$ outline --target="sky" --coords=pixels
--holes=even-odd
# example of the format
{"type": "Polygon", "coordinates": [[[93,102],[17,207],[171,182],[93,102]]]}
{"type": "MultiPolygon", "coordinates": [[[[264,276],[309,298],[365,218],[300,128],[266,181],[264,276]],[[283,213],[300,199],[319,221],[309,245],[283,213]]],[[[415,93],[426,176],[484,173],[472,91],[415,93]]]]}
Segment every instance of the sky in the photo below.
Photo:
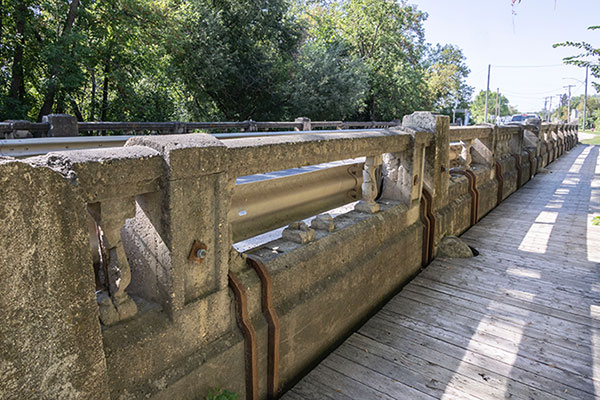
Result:
{"type": "MultiPolygon", "coordinates": [[[[498,88],[520,112],[536,112],[544,109],[544,97],[555,96],[552,100],[553,109],[558,103],[558,95],[568,91],[564,86],[577,85],[570,90],[573,96],[582,95],[584,91],[585,69],[563,65],[563,57],[577,54],[577,48],[552,48],[553,43],[568,41],[586,41],[600,48],[600,30],[592,31],[586,30],[589,26],[600,25],[600,0],[524,0],[513,8],[517,15],[512,15],[511,0],[408,0],[429,15],[425,25],[426,40],[430,43],[453,44],[461,48],[471,71],[467,83],[475,88],[475,94],[486,89],[488,64],[491,64],[490,90],[494,92],[498,88]]],[[[588,95],[596,93],[589,84],[588,95]]]]}

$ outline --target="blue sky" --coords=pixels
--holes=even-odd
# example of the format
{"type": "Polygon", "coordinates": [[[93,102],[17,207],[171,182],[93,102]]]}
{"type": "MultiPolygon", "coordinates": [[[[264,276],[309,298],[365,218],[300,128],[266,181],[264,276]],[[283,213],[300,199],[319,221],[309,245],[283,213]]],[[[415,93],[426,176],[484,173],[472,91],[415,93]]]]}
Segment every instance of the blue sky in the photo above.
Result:
{"type": "MultiPolygon", "coordinates": [[[[587,41],[600,48],[600,31],[588,31],[587,26],[600,25],[600,0],[557,0],[555,5],[554,0],[523,0],[520,5],[515,6],[516,16],[512,15],[510,0],[413,0],[408,1],[429,14],[425,24],[426,40],[431,43],[456,44],[462,49],[471,72],[467,82],[478,92],[486,87],[488,63],[492,65],[490,91],[498,88],[521,112],[542,110],[544,103],[544,97],[554,95],[553,108],[558,102],[556,95],[567,91],[562,87],[573,83],[572,95],[584,94],[584,85],[576,80],[565,78],[585,79],[585,70],[572,66],[562,66],[562,58],[576,53],[576,49],[551,47],[554,43],[565,41],[587,41]],[[533,68],[499,68],[508,66],[546,66],[533,68]]],[[[589,85],[588,94],[596,93],[589,85]]]]}

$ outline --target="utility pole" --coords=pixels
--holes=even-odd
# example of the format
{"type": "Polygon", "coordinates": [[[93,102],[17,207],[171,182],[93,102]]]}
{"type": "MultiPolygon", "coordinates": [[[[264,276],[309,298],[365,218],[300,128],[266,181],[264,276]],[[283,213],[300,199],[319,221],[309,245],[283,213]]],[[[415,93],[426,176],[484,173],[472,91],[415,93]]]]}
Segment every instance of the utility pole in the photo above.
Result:
{"type": "Polygon", "coordinates": [[[549,104],[548,115],[548,122],[552,122],[552,100],[553,96],[549,96],[549,100],[550,100],[549,104]]]}
{"type": "Polygon", "coordinates": [[[571,88],[577,86],[575,85],[568,85],[563,87],[568,89],[568,107],[567,122],[570,122],[570,118],[571,102],[571,88]]]}
{"type": "Polygon", "coordinates": [[[488,67],[487,87],[486,91],[485,110],[485,122],[483,123],[488,123],[488,110],[489,94],[490,78],[491,68],[491,64],[489,64],[488,67]]]}
{"type": "Polygon", "coordinates": [[[544,116],[547,121],[548,115],[548,110],[547,105],[548,101],[548,97],[545,97],[544,99],[545,101],[544,106],[544,110],[546,115],[544,116]]]}
{"type": "Polygon", "coordinates": [[[564,94],[557,94],[556,96],[558,101],[557,112],[557,116],[559,119],[560,121],[560,110],[564,94]]]}
{"type": "Polygon", "coordinates": [[[495,118],[495,123],[497,123],[499,115],[499,94],[499,88],[497,88],[497,99],[496,103],[495,118]]]}
{"type": "Polygon", "coordinates": [[[588,82],[588,74],[589,66],[586,66],[586,70],[585,89],[584,101],[583,120],[583,130],[587,129],[586,128],[587,107],[587,102],[588,82]]]}

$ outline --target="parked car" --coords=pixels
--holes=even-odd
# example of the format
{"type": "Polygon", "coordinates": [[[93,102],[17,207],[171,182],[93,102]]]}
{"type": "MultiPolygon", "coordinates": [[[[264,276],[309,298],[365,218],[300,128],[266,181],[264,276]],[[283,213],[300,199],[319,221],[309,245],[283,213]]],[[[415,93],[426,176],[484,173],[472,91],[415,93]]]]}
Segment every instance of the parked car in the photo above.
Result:
{"type": "Polygon", "coordinates": [[[514,115],[513,115],[508,123],[513,124],[524,124],[526,120],[531,119],[539,120],[535,122],[541,121],[541,119],[539,115],[535,114],[516,114],[514,115]]]}

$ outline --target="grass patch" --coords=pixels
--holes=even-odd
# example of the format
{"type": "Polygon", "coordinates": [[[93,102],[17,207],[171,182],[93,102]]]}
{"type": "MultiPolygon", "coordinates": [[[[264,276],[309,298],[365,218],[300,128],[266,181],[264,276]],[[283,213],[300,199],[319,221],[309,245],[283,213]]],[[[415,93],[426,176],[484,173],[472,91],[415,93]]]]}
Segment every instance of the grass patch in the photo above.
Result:
{"type": "Polygon", "coordinates": [[[238,394],[223,389],[217,388],[210,390],[209,394],[205,397],[205,400],[238,400],[238,394]]]}
{"type": "Polygon", "coordinates": [[[589,139],[581,140],[581,143],[588,145],[600,145],[600,135],[599,133],[596,137],[589,139]]]}

